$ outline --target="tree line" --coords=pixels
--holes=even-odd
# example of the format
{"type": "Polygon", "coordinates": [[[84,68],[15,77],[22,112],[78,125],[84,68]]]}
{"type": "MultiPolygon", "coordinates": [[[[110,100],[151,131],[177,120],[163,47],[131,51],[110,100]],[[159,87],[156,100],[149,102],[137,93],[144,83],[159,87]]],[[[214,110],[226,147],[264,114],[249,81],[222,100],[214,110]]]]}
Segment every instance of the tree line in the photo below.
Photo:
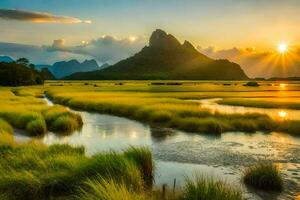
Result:
{"type": "Polygon", "coordinates": [[[29,62],[29,60],[25,58],[21,58],[13,62],[0,62],[0,85],[5,86],[13,86],[32,85],[36,85],[43,84],[45,79],[48,75],[49,71],[43,70],[40,72],[35,69],[35,65],[29,62]]]}

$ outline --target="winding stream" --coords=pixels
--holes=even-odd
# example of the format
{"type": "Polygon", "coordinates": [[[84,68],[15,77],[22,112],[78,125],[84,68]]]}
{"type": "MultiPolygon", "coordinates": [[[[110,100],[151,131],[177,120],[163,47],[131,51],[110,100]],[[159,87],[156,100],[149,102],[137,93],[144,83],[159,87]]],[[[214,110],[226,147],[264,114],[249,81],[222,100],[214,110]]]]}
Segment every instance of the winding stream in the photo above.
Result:
{"type": "MultiPolygon", "coordinates": [[[[220,137],[189,133],[167,128],[154,127],[140,123],[136,121],[114,116],[80,111],[73,111],[78,113],[82,116],[84,124],[82,130],[74,132],[71,136],[58,136],[50,132],[40,139],[44,143],[48,145],[56,143],[65,143],[73,145],[84,145],[88,155],[92,155],[98,152],[103,151],[114,150],[119,151],[133,145],[138,145],[148,146],[152,149],[156,166],[155,179],[156,185],[160,186],[166,182],[171,189],[175,177],[178,188],[182,184],[186,175],[189,176],[196,172],[209,176],[213,176],[226,181],[239,187],[244,191],[244,195],[246,199],[256,200],[269,199],[295,199],[300,190],[300,138],[295,137],[282,133],[274,133],[267,134],[259,132],[251,134],[232,132],[223,133],[220,137]],[[279,164],[285,180],[286,190],[280,194],[269,194],[257,191],[253,192],[241,184],[241,174],[245,166],[248,166],[261,159],[267,159],[279,164]]],[[[31,139],[19,133],[15,133],[15,139],[19,141],[24,141],[31,139]]],[[[53,104],[47,100],[48,104],[53,104]]]]}

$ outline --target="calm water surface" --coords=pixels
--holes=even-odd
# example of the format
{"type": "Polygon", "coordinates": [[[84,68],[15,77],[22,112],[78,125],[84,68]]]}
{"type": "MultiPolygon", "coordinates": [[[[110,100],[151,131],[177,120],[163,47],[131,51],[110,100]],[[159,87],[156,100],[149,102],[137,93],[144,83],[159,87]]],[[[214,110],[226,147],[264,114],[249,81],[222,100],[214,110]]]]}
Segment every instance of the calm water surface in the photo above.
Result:
{"type": "MultiPolygon", "coordinates": [[[[244,196],[248,199],[295,199],[300,190],[300,138],[295,137],[282,133],[273,133],[267,134],[258,132],[251,134],[233,132],[223,133],[220,137],[189,133],[166,128],[154,127],[124,118],[108,115],[87,112],[75,111],[82,116],[84,124],[81,130],[74,133],[68,136],[58,136],[53,133],[49,133],[39,140],[48,145],[56,143],[64,143],[76,146],[81,145],[85,146],[88,155],[92,155],[98,152],[113,150],[119,151],[125,149],[130,146],[148,146],[152,149],[156,166],[155,179],[156,185],[160,186],[166,182],[171,188],[176,177],[176,186],[180,187],[184,180],[185,176],[190,176],[196,172],[221,179],[239,187],[244,191],[244,196]],[[278,163],[284,176],[287,190],[279,195],[275,194],[268,194],[256,191],[254,192],[244,187],[241,183],[241,174],[244,168],[257,161],[266,159],[278,163]]],[[[17,132],[15,138],[19,141],[24,141],[31,139],[17,132]]]]}
{"type": "Polygon", "coordinates": [[[272,118],[278,120],[300,120],[300,110],[285,109],[269,108],[264,108],[246,107],[242,106],[222,105],[217,103],[217,101],[222,100],[222,98],[212,98],[210,99],[194,100],[190,100],[188,101],[198,102],[200,108],[205,108],[210,110],[214,112],[219,112],[231,114],[236,113],[242,114],[249,113],[257,113],[266,114],[270,116],[272,118]]]}

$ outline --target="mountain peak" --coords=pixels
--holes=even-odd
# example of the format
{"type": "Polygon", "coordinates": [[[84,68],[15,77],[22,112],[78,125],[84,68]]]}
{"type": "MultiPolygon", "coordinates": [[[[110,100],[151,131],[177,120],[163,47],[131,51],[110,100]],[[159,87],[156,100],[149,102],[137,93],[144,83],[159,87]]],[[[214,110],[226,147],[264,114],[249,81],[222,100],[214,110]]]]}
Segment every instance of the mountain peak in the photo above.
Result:
{"type": "Polygon", "coordinates": [[[194,49],[192,50],[196,49],[194,47],[189,41],[185,40],[183,44],[183,47],[190,49],[194,49]]]}
{"type": "Polygon", "coordinates": [[[156,29],[152,34],[149,40],[149,45],[150,47],[163,48],[171,48],[180,46],[180,42],[173,36],[174,35],[168,34],[164,31],[160,29],[156,29]]]}

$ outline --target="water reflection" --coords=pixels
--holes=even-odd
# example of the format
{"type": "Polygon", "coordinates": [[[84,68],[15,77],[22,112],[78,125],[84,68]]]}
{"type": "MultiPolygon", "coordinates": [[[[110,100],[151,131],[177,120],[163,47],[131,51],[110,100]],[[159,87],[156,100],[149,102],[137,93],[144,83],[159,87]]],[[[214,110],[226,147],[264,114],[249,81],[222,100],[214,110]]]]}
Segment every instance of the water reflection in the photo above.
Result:
{"type": "Polygon", "coordinates": [[[280,88],[284,88],[288,85],[285,83],[281,83],[279,84],[280,88]]]}
{"type": "Polygon", "coordinates": [[[279,117],[284,119],[285,118],[287,117],[287,112],[285,111],[279,111],[278,114],[279,117]]]}
{"type": "Polygon", "coordinates": [[[231,114],[237,113],[241,114],[250,113],[258,113],[265,114],[269,116],[274,119],[283,119],[283,118],[287,120],[300,120],[300,110],[283,109],[263,108],[248,107],[240,106],[222,105],[217,103],[217,101],[222,100],[222,98],[211,98],[213,99],[192,100],[188,100],[191,101],[198,102],[201,109],[203,108],[211,110],[213,112],[219,112],[231,114]]]}

